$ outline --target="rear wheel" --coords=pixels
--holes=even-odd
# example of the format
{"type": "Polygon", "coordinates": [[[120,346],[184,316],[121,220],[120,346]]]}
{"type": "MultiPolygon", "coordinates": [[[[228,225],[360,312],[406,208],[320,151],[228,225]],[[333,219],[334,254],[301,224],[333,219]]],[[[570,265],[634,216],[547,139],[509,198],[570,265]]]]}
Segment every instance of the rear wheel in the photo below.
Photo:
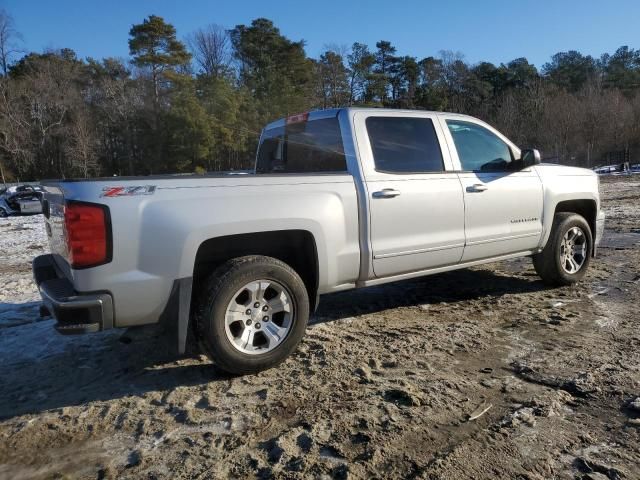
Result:
{"type": "Polygon", "coordinates": [[[536,270],[545,283],[557,286],[574,284],[582,279],[585,275],[590,262],[593,247],[592,232],[586,220],[580,215],[567,212],[563,212],[555,215],[553,224],[549,239],[542,252],[533,256],[533,263],[536,270]]]}
{"type": "Polygon", "coordinates": [[[221,369],[236,374],[254,373],[277,365],[293,352],[304,335],[309,315],[309,301],[305,285],[297,273],[286,264],[274,258],[262,256],[248,256],[230,260],[216,269],[206,281],[199,300],[195,317],[199,340],[205,351],[221,369]]]}
{"type": "Polygon", "coordinates": [[[8,215],[6,211],[3,207],[0,207],[0,218],[4,218],[9,216],[8,215]]]}

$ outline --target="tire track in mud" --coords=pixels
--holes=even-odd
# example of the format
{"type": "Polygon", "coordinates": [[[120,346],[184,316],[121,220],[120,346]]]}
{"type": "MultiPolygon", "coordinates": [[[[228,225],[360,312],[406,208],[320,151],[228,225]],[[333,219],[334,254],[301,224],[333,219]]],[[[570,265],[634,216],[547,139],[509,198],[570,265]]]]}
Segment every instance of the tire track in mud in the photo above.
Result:
{"type": "MultiPolygon", "coordinates": [[[[569,305],[578,315],[573,317],[574,321],[562,321],[561,327],[551,329],[532,329],[519,333],[515,340],[519,343],[525,340],[526,345],[543,345],[557,341],[557,336],[566,338],[563,342],[568,347],[585,345],[597,350],[601,361],[586,366],[582,370],[574,368],[568,371],[558,368],[555,350],[531,348],[520,349],[516,355],[509,355],[504,361],[518,379],[528,383],[526,388],[530,393],[549,397],[549,392],[558,391],[560,395],[553,403],[555,412],[540,410],[544,403],[537,399],[528,405],[519,406],[509,414],[491,425],[489,431],[498,430],[515,418],[531,422],[529,426],[544,422],[549,413],[562,416],[565,411],[571,416],[586,415],[602,423],[599,434],[612,430],[609,422],[616,423],[618,428],[625,431],[627,444],[617,435],[611,435],[606,460],[587,458],[581,453],[585,448],[574,448],[574,454],[565,452],[561,460],[550,462],[551,469],[540,473],[546,476],[552,472],[571,478],[580,473],[602,473],[611,478],[637,478],[634,474],[640,465],[640,452],[638,448],[638,436],[634,429],[626,431],[624,407],[637,393],[637,385],[632,382],[628,390],[603,384],[598,377],[607,377],[612,369],[610,363],[614,362],[622,366],[620,357],[634,351],[633,345],[625,349],[617,348],[625,332],[619,332],[620,338],[612,338],[620,328],[638,334],[636,305],[621,297],[637,297],[638,288],[628,289],[621,286],[629,282],[625,278],[634,273],[622,271],[618,276],[609,279],[606,287],[596,284],[589,295],[563,302],[563,306],[569,305]],[[611,458],[617,457],[635,467],[619,467],[611,464],[611,458]],[[535,364],[552,367],[549,373],[546,368],[532,369],[526,362],[533,359],[535,364]],[[625,453],[628,449],[635,453],[629,455],[625,453]],[[617,401],[611,401],[612,396],[617,397],[617,401]]],[[[448,452],[447,458],[475,438],[469,438],[448,452]]],[[[594,430],[590,424],[584,431],[594,430]]],[[[587,443],[594,440],[587,435],[587,443]]]]}

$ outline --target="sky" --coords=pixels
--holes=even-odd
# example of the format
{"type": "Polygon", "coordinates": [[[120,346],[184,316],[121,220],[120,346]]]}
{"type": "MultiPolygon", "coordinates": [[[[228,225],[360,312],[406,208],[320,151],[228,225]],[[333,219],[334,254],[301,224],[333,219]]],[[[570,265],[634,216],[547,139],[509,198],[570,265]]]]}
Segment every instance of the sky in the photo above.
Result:
{"type": "Polygon", "coordinates": [[[619,46],[628,45],[633,48],[640,48],[640,1],[636,0],[509,0],[459,0],[455,1],[407,0],[384,1],[314,0],[281,1],[275,0],[208,0],[0,0],[0,6],[13,16],[16,28],[24,38],[24,48],[30,52],[54,48],[72,48],[81,58],[128,57],[128,32],[132,24],[139,23],[150,14],[160,15],[177,28],[178,37],[182,39],[197,28],[213,23],[229,28],[239,24],[250,24],[251,20],[260,17],[270,18],[284,35],[293,40],[305,40],[307,55],[318,57],[326,45],[350,46],[354,41],[368,44],[373,51],[378,40],[389,40],[397,49],[397,54],[419,57],[436,56],[440,50],[460,51],[470,63],[488,61],[498,64],[523,56],[539,67],[560,51],[575,50],[598,57],[605,52],[613,53],[619,46]]]}

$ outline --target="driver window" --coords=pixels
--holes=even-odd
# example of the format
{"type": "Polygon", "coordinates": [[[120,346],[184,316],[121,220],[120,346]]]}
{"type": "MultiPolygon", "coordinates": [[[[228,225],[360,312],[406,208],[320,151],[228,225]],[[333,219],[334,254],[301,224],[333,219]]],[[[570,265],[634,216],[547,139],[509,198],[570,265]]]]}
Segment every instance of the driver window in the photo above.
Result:
{"type": "Polygon", "coordinates": [[[446,122],[453,138],[463,170],[468,171],[509,171],[513,165],[513,160],[511,151],[507,144],[490,131],[485,128],[473,123],[455,120],[447,120],[446,122]]]}

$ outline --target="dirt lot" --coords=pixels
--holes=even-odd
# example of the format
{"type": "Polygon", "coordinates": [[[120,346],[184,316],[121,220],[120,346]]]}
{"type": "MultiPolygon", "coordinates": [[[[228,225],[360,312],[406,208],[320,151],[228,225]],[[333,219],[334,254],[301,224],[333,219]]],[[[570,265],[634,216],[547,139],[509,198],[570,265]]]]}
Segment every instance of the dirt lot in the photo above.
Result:
{"type": "Polygon", "coordinates": [[[585,282],[573,288],[548,289],[537,279],[529,258],[325,297],[298,352],[282,366],[252,377],[234,378],[221,374],[202,356],[168,360],[155,330],[106,332],[82,337],[59,337],[52,329],[52,320],[38,321],[37,296],[30,280],[29,258],[45,249],[43,231],[39,217],[1,219],[0,232],[0,478],[12,478],[401,478],[640,479],[640,178],[611,177],[602,183],[608,222],[605,240],[585,282]]]}

